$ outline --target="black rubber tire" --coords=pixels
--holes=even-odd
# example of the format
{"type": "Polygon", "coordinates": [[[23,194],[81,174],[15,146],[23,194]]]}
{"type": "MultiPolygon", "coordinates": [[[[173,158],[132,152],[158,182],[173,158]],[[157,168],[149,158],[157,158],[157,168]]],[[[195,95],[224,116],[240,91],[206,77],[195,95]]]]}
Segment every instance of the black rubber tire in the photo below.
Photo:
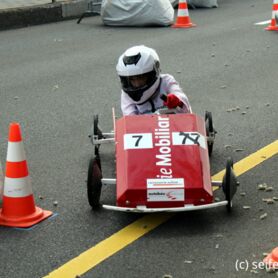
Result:
{"type": "Polygon", "coordinates": [[[230,212],[232,208],[232,197],[231,186],[232,188],[231,180],[232,174],[233,162],[231,158],[228,158],[227,162],[226,163],[226,170],[225,174],[223,178],[222,184],[222,188],[224,192],[225,196],[225,198],[228,202],[226,206],[228,212],[230,212]]]}
{"type": "MultiPolygon", "coordinates": [[[[207,111],[205,113],[205,117],[206,133],[207,138],[211,133],[215,133],[214,127],[213,126],[212,113],[207,111]]],[[[213,146],[214,142],[208,142],[208,151],[210,157],[211,155],[213,150],[213,146]]]]}
{"type": "Polygon", "coordinates": [[[98,114],[96,114],[95,116],[94,114],[93,123],[93,135],[98,136],[98,114]]]}
{"type": "Polygon", "coordinates": [[[93,130],[95,137],[96,135],[98,139],[103,139],[104,137],[102,131],[99,126],[99,122],[98,115],[97,113],[95,116],[94,114],[93,126],[93,130]]]}
{"type": "MultiPolygon", "coordinates": [[[[103,137],[102,131],[100,129],[98,125],[99,120],[98,119],[98,114],[96,114],[95,116],[94,114],[93,123],[93,133],[94,137],[97,137],[98,139],[102,139],[103,137]]],[[[100,145],[95,145],[95,155],[98,156],[99,156],[99,151],[100,145]]]]}
{"type": "Polygon", "coordinates": [[[95,159],[101,171],[102,168],[101,165],[101,160],[99,155],[97,155],[96,154],[95,159]]]}
{"type": "Polygon", "coordinates": [[[100,161],[99,157],[91,158],[88,169],[87,186],[87,191],[88,201],[93,210],[97,210],[101,207],[100,200],[102,185],[101,178],[102,180],[102,174],[100,166],[100,161]]]}

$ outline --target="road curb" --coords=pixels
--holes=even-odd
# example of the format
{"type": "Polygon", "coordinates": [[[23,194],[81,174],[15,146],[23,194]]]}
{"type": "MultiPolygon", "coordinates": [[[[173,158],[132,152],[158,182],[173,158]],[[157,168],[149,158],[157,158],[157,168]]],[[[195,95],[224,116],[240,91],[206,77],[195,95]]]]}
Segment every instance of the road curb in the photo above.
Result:
{"type": "Polygon", "coordinates": [[[52,3],[44,5],[30,7],[18,8],[14,9],[0,10],[0,30],[4,30],[42,24],[61,21],[63,20],[77,18],[81,16],[85,12],[87,8],[87,0],[72,0],[74,1],[60,2],[52,3]]]}

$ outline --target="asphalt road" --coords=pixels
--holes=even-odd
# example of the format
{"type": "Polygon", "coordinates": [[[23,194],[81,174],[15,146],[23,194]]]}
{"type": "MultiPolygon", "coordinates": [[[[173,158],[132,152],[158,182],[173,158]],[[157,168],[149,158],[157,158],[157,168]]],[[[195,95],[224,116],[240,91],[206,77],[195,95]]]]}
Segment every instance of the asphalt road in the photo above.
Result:
{"type": "MultiPolygon", "coordinates": [[[[187,93],[195,113],[203,115],[205,110],[212,111],[215,126],[218,132],[211,163],[211,173],[215,174],[224,168],[227,156],[231,156],[237,162],[276,140],[278,136],[277,117],[278,94],[277,63],[277,33],[266,31],[254,23],[270,19],[272,1],[248,0],[218,0],[219,8],[190,10],[190,18],[198,27],[189,29],[155,28],[112,28],[103,26],[100,17],[85,18],[80,25],[71,21],[0,32],[0,161],[5,164],[9,122],[18,121],[21,125],[36,205],[55,212],[55,216],[28,230],[0,227],[0,277],[36,278],[44,276],[143,216],[108,211],[92,212],[87,202],[86,185],[88,162],[94,151],[87,136],[95,113],[99,114],[102,130],[112,130],[111,106],[120,115],[119,104],[120,88],[115,69],[118,56],[127,48],[136,44],[144,44],[157,50],[161,59],[162,71],[173,74],[187,93]],[[226,111],[238,107],[236,111],[226,111]]],[[[233,213],[229,215],[221,208],[198,212],[176,214],[166,222],[87,272],[82,277],[162,277],[167,273],[173,277],[265,277],[266,272],[254,266],[263,259],[263,254],[277,246],[277,202],[268,206],[261,198],[278,196],[277,169],[278,159],[276,155],[238,178],[241,184],[234,201],[233,213]],[[236,271],[236,261],[249,261],[249,269],[236,271]],[[259,183],[266,183],[275,189],[271,192],[262,192],[257,189],[259,183]],[[259,218],[263,213],[269,214],[263,221],[259,218]],[[243,206],[251,206],[248,211],[243,206]],[[239,194],[245,192],[245,197],[239,194]]],[[[105,176],[114,177],[113,147],[102,148],[103,165],[105,176]]],[[[112,203],[115,199],[114,188],[104,188],[103,201],[112,203]]],[[[215,194],[222,197],[221,191],[215,194]]]]}

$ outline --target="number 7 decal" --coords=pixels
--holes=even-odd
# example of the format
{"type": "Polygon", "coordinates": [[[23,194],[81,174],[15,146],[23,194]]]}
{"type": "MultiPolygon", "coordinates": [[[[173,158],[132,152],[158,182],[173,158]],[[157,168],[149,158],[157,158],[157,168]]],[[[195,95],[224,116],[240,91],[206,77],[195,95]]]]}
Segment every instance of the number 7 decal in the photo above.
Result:
{"type": "Polygon", "coordinates": [[[130,149],[148,149],[153,148],[153,141],[152,134],[150,133],[139,133],[135,134],[124,134],[124,148],[125,150],[130,149]]]}
{"type": "Polygon", "coordinates": [[[173,132],[172,135],[172,139],[173,145],[197,145],[205,149],[206,149],[206,140],[204,136],[197,132],[173,132]]]}
{"type": "Polygon", "coordinates": [[[195,144],[200,145],[199,141],[198,141],[200,137],[200,134],[198,133],[190,133],[180,132],[179,135],[184,137],[183,141],[182,139],[182,144],[186,145],[184,144],[188,143],[186,141],[187,139],[193,142],[193,144],[195,144]]]}
{"type": "Polygon", "coordinates": [[[141,135],[134,135],[131,137],[136,138],[137,138],[136,142],[135,143],[135,147],[138,147],[139,145],[140,140],[144,137],[141,135]]]}

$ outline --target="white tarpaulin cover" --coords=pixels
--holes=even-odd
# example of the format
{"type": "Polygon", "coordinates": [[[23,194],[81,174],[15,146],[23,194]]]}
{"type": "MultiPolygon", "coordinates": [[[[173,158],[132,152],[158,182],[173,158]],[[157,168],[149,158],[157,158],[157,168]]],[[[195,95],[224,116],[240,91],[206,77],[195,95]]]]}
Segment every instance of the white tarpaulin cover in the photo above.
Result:
{"type": "Polygon", "coordinates": [[[101,10],[101,17],[105,25],[114,26],[167,26],[173,24],[174,20],[174,10],[169,0],[103,0],[101,10]]]}

